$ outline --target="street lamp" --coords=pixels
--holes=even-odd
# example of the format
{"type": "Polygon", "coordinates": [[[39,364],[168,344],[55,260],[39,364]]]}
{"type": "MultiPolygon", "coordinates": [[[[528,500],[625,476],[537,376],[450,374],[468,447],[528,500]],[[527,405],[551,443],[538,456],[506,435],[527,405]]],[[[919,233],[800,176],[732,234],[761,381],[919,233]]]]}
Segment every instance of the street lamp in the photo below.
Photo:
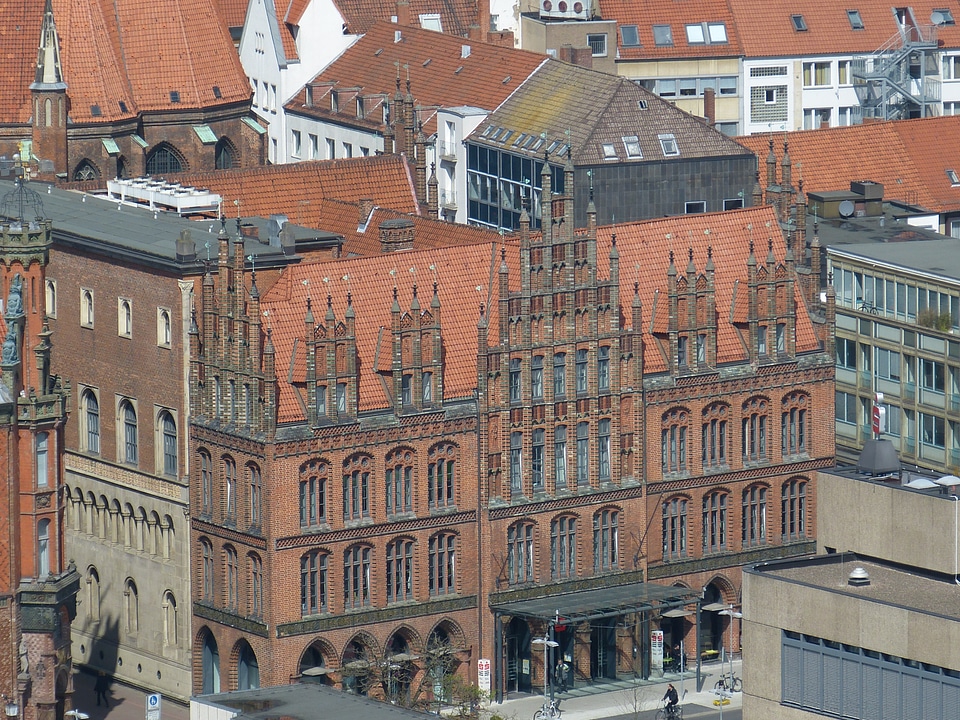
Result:
{"type": "Polygon", "coordinates": [[[16,718],[19,713],[19,708],[18,704],[15,700],[11,699],[7,699],[5,703],[5,714],[7,718],[16,718]]]}
{"type": "Polygon", "coordinates": [[[548,671],[548,649],[559,647],[559,643],[550,639],[546,636],[535,638],[531,641],[533,645],[542,645],[544,654],[544,697],[546,703],[547,697],[548,671]]]}
{"type": "Polygon", "coordinates": [[[65,716],[73,718],[75,720],[89,720],[90,716],[87,714],[76,709],[75,709],[64,712],[65,716]]]}
{"type": "Polygon", "coordinates": [[[730,605],[725,608],[726,609],[720,610],[718,614],[730,617],[730,650],[729,654],[730,670],[730,690],[733,691],[733,629],[734,627],[733,622],[734,618],[739,619],[743,617],[742,613],[734,610],[735,605],[730,605]]]}

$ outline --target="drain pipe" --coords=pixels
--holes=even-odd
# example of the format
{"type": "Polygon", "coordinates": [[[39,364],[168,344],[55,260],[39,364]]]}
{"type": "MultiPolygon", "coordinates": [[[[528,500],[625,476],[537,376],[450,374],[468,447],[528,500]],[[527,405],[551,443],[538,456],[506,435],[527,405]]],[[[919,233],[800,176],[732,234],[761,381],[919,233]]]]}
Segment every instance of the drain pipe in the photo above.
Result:
{"type": "Polygon", "coordinates": [[[954,502],[955,508],[955,530],[954,534],[955,542],[955,552],[954,575],[955,584],[960,586],[960,566],[957,565],[960,560],[960,536],[957,535],[960,530],[958,523],[960,523],[960,497],[953,495],[951,497],[954,502]]]}

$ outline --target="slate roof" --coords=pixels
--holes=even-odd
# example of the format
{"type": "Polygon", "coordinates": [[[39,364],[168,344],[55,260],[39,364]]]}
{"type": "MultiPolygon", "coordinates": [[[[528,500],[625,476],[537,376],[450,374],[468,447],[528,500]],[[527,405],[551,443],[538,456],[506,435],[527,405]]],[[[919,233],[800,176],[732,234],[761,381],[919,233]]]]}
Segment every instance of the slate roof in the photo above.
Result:
{"type": "MultiPolygon", "coordinates": [[[[844,4],[826,0],[767,0],[758,3],[753,0],[728,0],[746,57],[790,57],[820,55],[872,54],[899,33],[892,4],[865,0],[857,0],[844,4]],[[847,10],[858,10],[863,24],[863,29],[853,29],[847,14],[847,10]],[[807,31],[795,31],[792,15],[802,15],[807,31]]],[[[949,7],[950,3],[939,0],[921,0],[903,4],[913,9],[916,22],[920,25],[929,25],[932,12],[937,8],[949,7]]],[[[960,25],[944,25],[937,28],[937,36],[948,47],[960,47],[960,25]]],[[[954,16],[960,16],[960,7],[953,5],[954,16]]]]}
{"type": "MultiPolygon", "coordinates": [[[[418,106],[452,107],[468,105],[492,110],[514,91],[547,57],[536,53],[466,40],[461,37],[387,23],[377,23],[351,47],[313,79],[312,83],[331,83],[334,88],[358,88],[361,95],[383,94],[392,97],[396,93],[398,72],[404,84],[409,74],[411,91],[418,106]],[[462,58],[464,45],[469,47],[469,57],[462,58]]],[[[330,120],[338,117],[345,122],[356,122],[356,106],[342,107],[339,113],[333,113],[329,101],[322,103],[316,93],[312,107],[306,107],[306,90],[302,89],[285,107],[298,114],[330,120]]],[[[378,118],[373,125],[382,124],[382,118],[378,118]]]]}
{"type": "Polygon", "coordinates": [[[204,187],[220,194],[227,205],[240,198],[243,215],[267,216],[273,214],[287,214],[293,222],[299,217],[299,224],[320,227],[315,205],[322,199],[335,199],[354,204],[362,199],[371,199],[377,205],[408,213],[419,213],[410,165],[399,155],[373,156],[283,164],[245,170],[229,170],[173,175],[168,178],[195,187],[204,187]]]}
{"type": "MultiPolygon", "coordinates": [[[[853,126],[773,134],[778,167],[782,160],[783,142],[787,140],[793,171],[793,184],[803,177],[805,193],[848,190],[851,181],[868,180],[884,184],[884,199],[902,201],[940,213],[960,210],[960,187],[951,182],[946,170],[960,171],[960,155],[955,150],[960,144],[960,116],[871,123],[853,126]],[[865,152],[865,147],[876,151],[865,152]]],[[[740,142],[753,150],[758,155],[761,186],[767,186],[765,159],[769,152],[769,134],[738,137],[740,142]]]]}
{"type": "Polygon", "coordinates": [[[750,154],[747,149],[697,118],[679,109],[627,79],[551,59],[532,75],[469,136],[469,141],[541,159],[545,148],[552,154],[563,155],[566,144],[572,146],[574,166],[606,164],[603,144],[613,144],[618,154],[617,162],[657,162],[719,156],[738,156],[750,154]],[[632,135],[639,137],[642,158],[630,159],[626,156],[623,137],[632,135]],[[674,156],[666,156],[659,138],[660,134],[673,134],[680,152],[674,156]],[[532,136],[538,139],[531,144],[528,139],[532,136]]]}
{"type": "MultiPolygon", "coordinates": [[[[179,111],[219,106],[248,101],[252,92],[215,0],[53,0],[53,11],[60,41],[61,63],[70,101],[70,121],[74,123],[105,122],[134,117],[138,111],[179,111]],[[171,101],[171,91],[179,92],[179,102],[171,101]],[[214,86],[218,87],[222,98],[214,97],[214,86]]],[[[29,121],[31,101],[29,86],[34,79],[44,3],[0,0],[0,41],[4,50],[0,57],[0,123],[21,123],[29,121]]]]}
{"type": "Polygon", "coordinates": [[[622,36],[618,33],[618,59],[622,61],[653,59],[665,59],[699,57],[736,57],[742,55],[742,48],[732,13],[726,0],[689,0],[666,3],[653,0],[600,0],[599,5],[602,17],[616,20],[619,25],[637,25],[640,47],[624,46],[622,36]],[[727,41],[723,43],[688,43],[686,24],[705,23],[724,23],[727,41]],[[655,44],[653,25],[669,25],[673,42],[671,46],[655,44]]]}
{"type": "MultiPolygon", "coordinates": [[[[478,25],[478,4],[469,0],[409,0],[409,15],[412,23],[419,25],[421,14],[440,14],[442,32],[462,37],[466,36],[471,25],[478,25]]],[[[343,18],[348,33],[356,35],[369,33],[375,23],[383,21],[389,22],[393,16],[397,16],[397,0],[332,0],[343,18]]]]}
{"type": "MultiPolygon", "coordinates": [[[[360,411],[389,407],[389,402],[375,368],[382,367],[391,350],[391,288],[398,287],[400,308],[406,313],[411,306],[413,285],[418,283],[420,307],[429,309],[432,282],[437,282],[445,351],[445,398],[468,398],[476,384],[477,325],[481,302],[487,307],[487,324],[494,336],[498,327],[496,293],[501,247],[505,247],[511,290],[520,288],[518,243],[514,237],[504,241],[453,245],[440,248],[324,262],[307,262],[284,269],[279,280],[261,301],[271,321],[278,373],[282,379],[291,374],[295,382],[305,381],[304,326],[307,294],[313,297],[313,314],[321,318],[326,311],[325,297],[329,294],[337,321],[344,320],[348,293],[352,293],[360,368],[360,411]]],[[[665,372],[666,362],[661,345],[652,334],[666,330],[669,253],[673,249],[679,276],[685,275],[689,247],[693,247],[696,272],[704,273],[708,246],[713,248],[718,322],[718,363],[747,362],[748,356],[744,340],[731,323],[731,318],[744,316],[746,304],[747,263],[750,239],[755,239],[758,266],[766,264],[768,236],[773,238],[773,252],[778,265],[785,261],[785,245],[774,211],[768,206],[719,213],[688,215],[598,228],[598,270],[600,277],[609,277],[609,253],[614,232],[620,257],[621,302],[628,324],[635,282],[639,282],[639,294],[643,306],[644,360],[647,372],[665,372]]],[[[818,351],[819,345],[797,282],[797,353],[818,351]]],[[[281,381],[279,421],[294,422],[303,418],[293,388],[281,381]]]]}

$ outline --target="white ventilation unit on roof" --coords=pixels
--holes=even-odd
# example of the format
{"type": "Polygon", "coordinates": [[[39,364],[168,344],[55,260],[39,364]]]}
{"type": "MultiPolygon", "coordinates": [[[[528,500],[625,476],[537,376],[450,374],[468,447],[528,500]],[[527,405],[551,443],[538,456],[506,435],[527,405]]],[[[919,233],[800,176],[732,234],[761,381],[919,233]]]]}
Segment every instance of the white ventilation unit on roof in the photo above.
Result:
{"type": "Polygon", "coordinates": [[[540,19],[554,19],[587,20],[592,18],[592,0],[540,0],[540,19]]]}

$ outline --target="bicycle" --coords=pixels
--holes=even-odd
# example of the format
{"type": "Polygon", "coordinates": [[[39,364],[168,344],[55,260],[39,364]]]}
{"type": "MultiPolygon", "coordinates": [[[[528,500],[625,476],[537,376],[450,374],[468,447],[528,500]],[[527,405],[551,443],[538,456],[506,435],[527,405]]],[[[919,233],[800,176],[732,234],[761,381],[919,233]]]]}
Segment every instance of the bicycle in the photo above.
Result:
{"type": "Polygon", "coordinates": [[[553,700],[545,701],[541,708],[534,713],[533,720],[560,720],[561,716],[561,710],[559,709],[560,699],[555,699],[553,700]]]}
{"type": "Polygon", "coordinates": [[[658,709],[656,716],[656,720],[682,720],[682,706],[678,704],[669,710],[664,701],[664,705],[658,709]]]}
{"type": "Polygon", "coordinates": [[[713,688],[716,690],[722,690],[730,692],[742,692],[742,680],[737,676],[732,674],[730,675],[722,675],[713,688]]]}

